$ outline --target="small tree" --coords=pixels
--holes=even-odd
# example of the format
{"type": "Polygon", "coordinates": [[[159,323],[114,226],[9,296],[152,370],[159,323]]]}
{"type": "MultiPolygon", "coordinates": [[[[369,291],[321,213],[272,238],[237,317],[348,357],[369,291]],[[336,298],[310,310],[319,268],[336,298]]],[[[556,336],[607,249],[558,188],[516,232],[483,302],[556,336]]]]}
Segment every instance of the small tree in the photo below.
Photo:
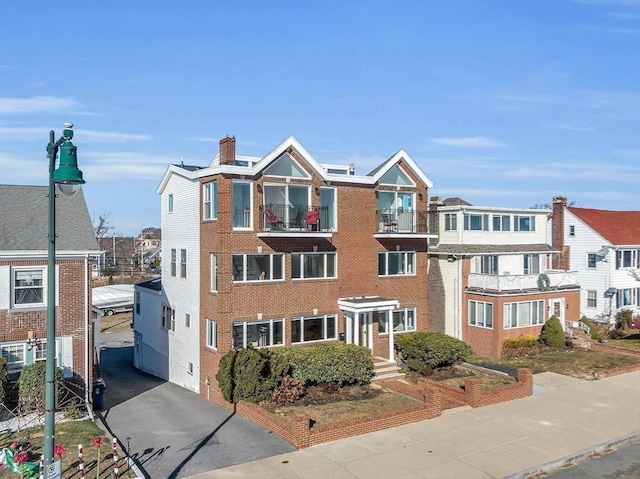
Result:
{"type": "Polygon", "coordinates": [[[550,347],[557,348],[564,348],[566,344],[562,326],[558,318],[554,315],[545,323],[541,331],[539,338],[541,342],[550,347]]]}
{"type": "Polygon", "coordinates": [[[628,329],[632,320],[633,315],[632,310],[628,309],[622,309],[617,312],[615,317],[616,319],[616,329],[628,329]]]}
{"type": "Polygon", "coordinates": [[[5,404],[5,399],[7,395],[10,379],[8,371],[6,358],[0,356],[0,403],[5,404]]]}
{"type": "MultiPolygon", "coordinates": [[[[46,361],[38,361],[23,368],[18,381],[19,389],[19,402],[23,412],[35,410],[40,413],[44,412],[46,369],[46,361]]],[[[61,371],[55,367],[55,380],[56,390],[64,381],[61,371]]]]}

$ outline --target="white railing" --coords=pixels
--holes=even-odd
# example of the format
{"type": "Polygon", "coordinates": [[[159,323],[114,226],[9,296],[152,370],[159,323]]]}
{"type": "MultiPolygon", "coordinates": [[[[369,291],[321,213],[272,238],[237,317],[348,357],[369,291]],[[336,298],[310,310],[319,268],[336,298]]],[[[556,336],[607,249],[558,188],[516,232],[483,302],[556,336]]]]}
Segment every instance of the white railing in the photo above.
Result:
{"type": "MultiPolygon", "coordinates": [[[[512,275],[497,275],[470,273],[468,280],[468,287],[496,291],[518,291],[536,289],[540,289],[538,283],[540,274],[512,275]]],[[[578,285],[577,277],[577,272],[573,271],[547,271],[544,273],[549,279],[548,289],[555,289],[561,287],[574,286],[578,285]]]]}

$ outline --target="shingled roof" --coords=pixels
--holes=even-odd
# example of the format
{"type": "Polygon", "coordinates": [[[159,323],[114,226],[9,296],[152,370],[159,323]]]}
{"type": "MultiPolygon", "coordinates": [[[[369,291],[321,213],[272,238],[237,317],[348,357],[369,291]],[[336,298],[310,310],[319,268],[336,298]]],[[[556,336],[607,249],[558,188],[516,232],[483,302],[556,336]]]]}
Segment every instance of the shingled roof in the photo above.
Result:
{"type": "Polygon", "coordinates": [[[578,218],[599,234],[613,245],[640,245],[640,211],[616,211],[592,209],[573,207],[567,207],[567,210],[578,218]]]}
{"type": "MultiPolygon", "coordinates": [[[[0,185],[0,252],[12,251],[46,252],[48,245],[47,239],[48,223],[48,186],[0,185]]],[[[98,254],[99,250],[83,193],[81,189],[73,195],[67,196],[56,187],[56,251],[90,253],[98,254]]]]}

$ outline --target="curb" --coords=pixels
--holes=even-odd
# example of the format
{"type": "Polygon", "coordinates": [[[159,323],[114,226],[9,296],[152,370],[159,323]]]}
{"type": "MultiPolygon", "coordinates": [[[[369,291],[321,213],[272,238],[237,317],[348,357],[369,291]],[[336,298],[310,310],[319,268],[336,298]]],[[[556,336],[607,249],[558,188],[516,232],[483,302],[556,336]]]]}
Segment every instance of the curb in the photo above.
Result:
{"type": "Polygon", "coordinates": [[[640,430],[627,435],[616,438],[582,450],[564,458],[548,462],[520,472],[506,476],[504,479],[534,479],[543,474],[551,472],[571,463],[576,463],[586,459],[591,455],[601,453],[608,449],[628,445],[640,441],[640,430]]]}

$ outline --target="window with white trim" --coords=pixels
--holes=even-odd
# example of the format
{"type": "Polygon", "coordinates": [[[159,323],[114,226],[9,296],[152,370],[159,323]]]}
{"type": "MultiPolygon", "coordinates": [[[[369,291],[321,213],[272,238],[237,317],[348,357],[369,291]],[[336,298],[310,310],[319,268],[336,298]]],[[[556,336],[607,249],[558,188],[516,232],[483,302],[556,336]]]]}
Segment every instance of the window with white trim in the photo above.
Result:
{"type": "Polygon", "coordinates": [[[514,215],[514,231],[531,232],[535,231],[535,216],[530,216],[514,215]]]}
{"type": "Polygon", "coordinates": [[[596,268],[597,264],[597,254],[595,253],[587,253],[587,268],[592,269],[596,268]]]}
{"type": "Polygon", "coordinates": [[[493,231],[510,231],[510,225],[511,215],[493,215],[492,217],[493,227],[493,231]]]}
{"type": "Polygon", "coordinates": [[[416,330],[416,308],[402,308],[391,311],[378,311],[378,334],[387,334],[389,330],[389,317],[391,313],[394,334],[395,333],[406,332],[416,330]]]}
{"type": "Polygon", "coordinates": [[[291,278],[296,279],[325,278],[336,278],[336,253],[332,252],[315,252],[311,253],[291,253],[291,278]]]}
{"type": "Polygon", "coordinates": [[[216,321],[211,319],[206,319],[206,346],[213,349],[217,349],[217,325],[216,321]]]}
{"type": "Polygon", "coordinates": [[[19,344],[8,344],[0,345],[0,355],[5,358],[7,364],[7,368],[10,373],[22,370],[25,365],[25,361],[26,353],[25,354],[26,345],[23,343],[19,344]]]}
{"type": "Polygon", "coordinates": [[[180,277],[182,278],[186,278],[187,276],[187,250],[185,249],[181,249],[180,252],[181,252],[180,261],[180,277]]]}
{"type": "Polygon", "coordinates": [[[189,313],[185,313],[185,327],[187,328],[191,328],[191,314],[189,313]]]}
{"type": "Polygon", "coordinates": [[[337,320],[335,315],[321,315],[319,316],[313,316],[293,318],[291,324],[291,339],[292,343],[300,343],[336,339],[337,331],[337,320]]]}
{"type": "Polygon", "coordinates": [[[540,300],[538,301],[505,303],[503,313],[504,329],[508,329],[541,325],[545,323],[545,318],[544,301],[540,300]]]}
{"type": "Polygon", "coordinates": [[[217,181],[213,181],[203,184],[203,219],[206,220],[217,219],[217,181]]]}
{"type": "Polygon", "coordinates": [[[524,274],[540,274],[540,254],[524,254],[523,257],[523,270],[524,274]]]}
{"type": "Polygon", "coordinates": [[[176,271],[177,253],[175,248],[174,247],[171,251],[170,271],[170,275],[173,277],[177,276],[176,275],[176,271]]]}
{"type": "Polygon", "coordinates": [[[169,306],[163,305],[162,308],[162,320],[161,324],[162,328],[175,332],[175,310],[169,306]]]}
{"type": "Polygon", "coordinates": [[[481,256],[476,256],[474,260],[475,266],[475,272],[482,274],[489,274],[494,275],[498,274],[498,255],[485,255],[481,256]]]}
{"type": "Polygon", "coordinates": [[[464,213],[464,230],[471,231],[489,231],[489,214],[476,214],[464,213]]]}
{"type": "Polygon", "coordinates": [[[45,304],[44,297],[44,268],[19,268],[13,269],[13,305],[18,307],[33,306],[42,306],[45,304]]]}
{"type": "Polygon", "coordinates": [[[445,213],[444,216],[444,230],[447,231],[457,231],[457,214],[455,213],[445,213]]]}
{"type": "Polygon", "coordinates": [[[216,254],[212,253],[210,256],[210,289],[213,293],[218,291],[218,263],[216,254]]]}
{"type": "Polygon", "coordinates": [[[173,194],[169,194],[168,197],[168,202],[167,207],[168,213],[172,213],[174,209],[174,199],[173,194]]]}
{"type": "Polygon", "coordinates": [[[468,319],[468,325],[489,329],[493,329],[493,303],[477,301],[469,300],[468,319]]]}
{"type": "Polygon", "coordinates": [[[259,254],[233,254],[232,258],[233,274],[233,282],[266,281],[284,280],[284,254],[259,254]]]}
{"type": "Polygon", "coordinates": [[[630,249],[626,250],[616,250],[616,269],[627,268],[640,268],[640,250],[633,250],[630,249]]]}
{"type": "Polygon", "coordinates": [[[378,272],[379,276],[410,275],[415,274],[415,259],[416,253],[411,251],[391,251],[387,252],[378,252],[378,272]]]}
{"type": "Polygon", "coordinates": [[[617,289],[617,307],[619,308],[627,306],[640,306],[640,288],[627,288],[623,289],[617,289]]]}
{"type": "Polygon", "coordinates": [[[250,229],[252,226],[252,183],[247,181],[233,181],[232,186],[232,225],[234,229],[250,229]]]}
{"type": "Polygon", "coordinates": [[[246,348],[247,346],[258,347],[274,346],[284,344],[284,320],[280,319],[272,319],[272,320],[237,322],[233,323],[233,348],[246,348]]]}
{"type": "Polygon", "coordinates": [[[595,290],[587,290],[586,294],[587,302],[587,307],[590,308],[596,308],[597,306],[597,291],[595,290]]]}

